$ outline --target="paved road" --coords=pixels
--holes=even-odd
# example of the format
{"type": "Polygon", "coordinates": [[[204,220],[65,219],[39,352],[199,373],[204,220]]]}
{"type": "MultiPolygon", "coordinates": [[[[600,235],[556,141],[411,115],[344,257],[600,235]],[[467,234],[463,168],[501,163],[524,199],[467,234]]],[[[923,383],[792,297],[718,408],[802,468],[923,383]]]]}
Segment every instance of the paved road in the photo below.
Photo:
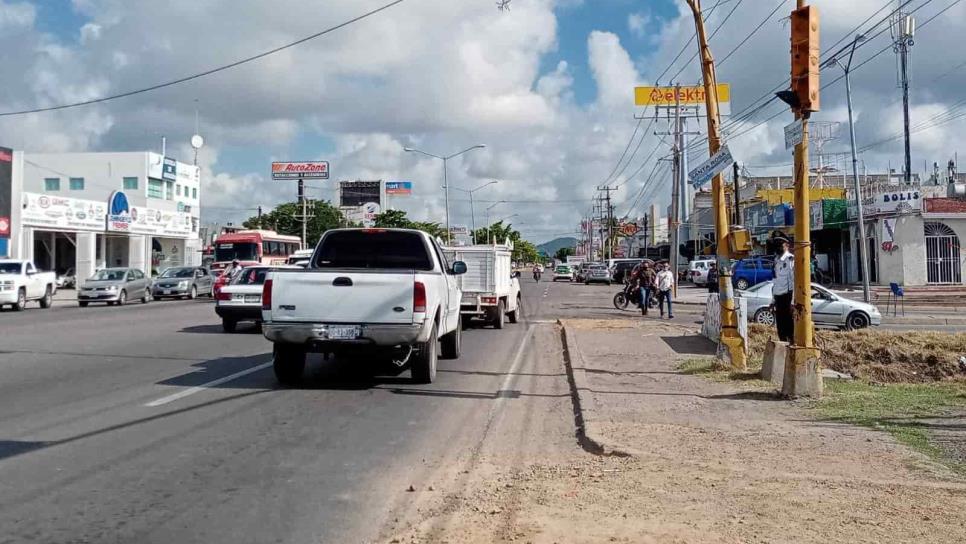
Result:
{"type": "Polygon", "coordinates": [[[302,388],[278,389],[269,364],[271,346],[252,328],[231,336],[222,333],[209,301],[162,302],[82,309],[65,303],[52,309],[0,313],[0,528],[0,542],[363,542],[392,524],[390,511],[404,509],[405,490],[411,482],[431,478],[440,465],[472,457],[486,442],[502,441],[517,452],[534,426],[551,427],[562,447],[576,447],[569,391],[559,358],[540,355],[560,347],[551,319],[578,310],[565,308],[579,290],[586,300],[609,299],[611,290],[589,291],[580,286],[525,283],[526,321],[501,331],[479,328],[466,332],[462,359],[441,362],[438,382],[428,387],[409,384],[408,373],[373,377],[345,362],[313,360],[302,388]]]}

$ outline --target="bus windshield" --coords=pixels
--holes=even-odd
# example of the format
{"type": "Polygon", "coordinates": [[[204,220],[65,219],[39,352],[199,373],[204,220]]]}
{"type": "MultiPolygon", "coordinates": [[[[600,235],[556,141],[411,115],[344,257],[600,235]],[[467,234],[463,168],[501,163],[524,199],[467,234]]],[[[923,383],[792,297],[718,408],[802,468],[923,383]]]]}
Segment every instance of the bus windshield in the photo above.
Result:
{"type": "Polygon", "coordinates": [[[217,243],[215,249],[215,262],[229,262],[236,259],[240,261],[259,261],[258,250],[258,244],[254,242],[236,242],[234,243],[217,243]]]}

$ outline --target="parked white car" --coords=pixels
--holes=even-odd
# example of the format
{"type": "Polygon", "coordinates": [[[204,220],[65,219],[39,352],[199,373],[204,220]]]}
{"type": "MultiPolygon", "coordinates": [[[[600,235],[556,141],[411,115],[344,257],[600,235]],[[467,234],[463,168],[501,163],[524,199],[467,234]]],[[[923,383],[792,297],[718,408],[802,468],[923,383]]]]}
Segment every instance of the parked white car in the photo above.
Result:
{"type": "Polygon", "coordinates": [[[0,261],[0,306],[9,305],[16,311],[24,310],[28,301],[39,301],[41,308],[49,308],[52,304],[52,298],[56,290],[56,276],[54,272],[39,272],[31,261],[4,259],[0,261]]]}
{"type": "MultiPolygon", "coordinates": [[[[855,330],[880,325],[882,320],[881,312],[874,305],[842,297],[813,282],[812,287],[812,316],[815,325],[855,330]]],[[[747,290],[737,291],[737,296],[748,300],[748,315],[755,322],[771,326],[775,324],[774,312],[771,307],[773,300],[772,287],[774,282],[768,281],[756,285],[747,290]]]]}
{"type": "Polygon", "coordinates": [[[461,310],[465,326],[471,318],[482,318],[497,329],[503,329],[506,318],[512,323],[517,323],[522,313],[522,298],[519,281],[519,273],[513,271],[511,259],[514,244],[509,240],[503,244],[465,246],[445,248],[444,255],[450,262],[461,261],[466,264],[467,272],[456,279],[462,293],[461,310]]]}
{"type": "Polygon", "coordinates": [[[454,359],[459,357],[461,349],[461,293],[456,276],[466,273],[466,264],[460,261],[448,263],[438,242],[424,232],[414,229],[332,229],[324,233],[306,270],[277,269],[270,272],[263,286],[262,299],[263,335],[274,344],[274,371],[280,383],[294,383],[302,377],[307,351],[388,359],[400,367],[410,364],[413,381],[430,384],[436,377],[438,356],[454,359]]]}
{"type": "Polygon", "coordinates": [[[708,273],[710,269],[710,265],[716,261],[709,259],[699,259],[690,262],[688,274],[688,279],[698,286],[703,286],[707,284],[708,273]]]}

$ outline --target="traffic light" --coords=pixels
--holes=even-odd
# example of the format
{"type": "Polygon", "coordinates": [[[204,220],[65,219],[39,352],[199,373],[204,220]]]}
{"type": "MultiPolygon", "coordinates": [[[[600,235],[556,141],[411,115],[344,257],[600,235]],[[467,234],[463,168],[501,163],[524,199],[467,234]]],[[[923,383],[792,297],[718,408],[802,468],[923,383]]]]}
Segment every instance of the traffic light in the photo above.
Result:
{"type": "Polygon", "coordinates": [[[791,12],[791,90],[797,98],[798,110],[803,113],[820,111],[820,21],[818,8],[813,6],[807,6],[791,12]]]}

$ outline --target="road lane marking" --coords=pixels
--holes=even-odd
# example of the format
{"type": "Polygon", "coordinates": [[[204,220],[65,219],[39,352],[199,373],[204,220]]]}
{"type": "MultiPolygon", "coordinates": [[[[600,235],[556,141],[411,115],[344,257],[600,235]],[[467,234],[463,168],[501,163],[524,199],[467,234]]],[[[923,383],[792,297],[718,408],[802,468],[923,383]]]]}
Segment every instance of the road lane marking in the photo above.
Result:
{"type": "MultiPolygon", "coordinates": [[[[535,324],[531,324],[528,328],[517,350],[510,368],[507,372],[499,391],[507,391],[512,383],[515,379],[523,359],[523,355],[536,326],[535,324]]],[[[502,402],[505,398],[504,396],[498,396],[496,400],[497,405],[502,402]]]]}
{"type": "Polygon", "coordinates": [[[181,399],[200,392],[212,387],[223,384],[244,376],[263,370],[272,366],[273,362],[268,362],[206,383],[201,385],[192,387],[174,394],[166,396],[146,404],[145,407],[158,407],[181,399]]]}

